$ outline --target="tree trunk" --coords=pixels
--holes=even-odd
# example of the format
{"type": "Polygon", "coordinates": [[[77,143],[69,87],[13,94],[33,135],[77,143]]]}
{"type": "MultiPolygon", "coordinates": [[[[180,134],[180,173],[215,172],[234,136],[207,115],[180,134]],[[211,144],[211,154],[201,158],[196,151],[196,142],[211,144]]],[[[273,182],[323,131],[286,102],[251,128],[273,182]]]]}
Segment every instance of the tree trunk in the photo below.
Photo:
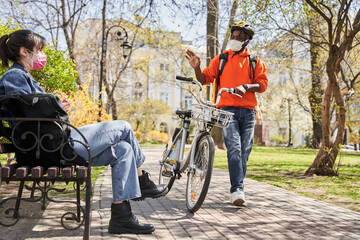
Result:
{"type": "Polygon", "coordinates": [[[324,97],[322,119],[322,131],[323,129],[322,143],[319,151],[311,167],[306,172],[306,174],[336,175],[338,170],[334,170],[335,166],[335,161],[342,143],[345,129],[345,113],[346,111],[343,97],[340,90],[338,78],[337,77],[341,69],[341,64],[344,60],[344,57],[347,52],[351,51],[353,42],[355,37],[360,31],[360,9],[356,13],[352,24],[349,18],[349,11],[351,3],[344,0],[340,1],[341,7],[337,8],[338,12],[332,12],[332,7],[326,7],[325,13],[319,6],[317,1],[305,0],[307,4],[321,16],[325,22],[327,27],[327,34],[325,39],[327,40],[328,52],[328,56],[326,64],[326,71],[328,79],[328,82],[324,97]],[[330,113],[330,103],[332,95],[334,97],[335,103],[337,126],[337,134],[334,141],[332,141],[330,133],[330,123],[332,116],[330,113]],[[334,16],[337,16],[336,22],[334,22],[334,16]]]}
{"type": "Polygon", "coordinates": [[[111,112],[112,114],[112,116],[113,120],[117,120],[118,118],[117,114],[117,110],[116,99],[115,101],[114,96],[112,93],[111,97],[108,97],[107,110],[107,112],[111,112]]]}
{"type": "Polygon", "coordinates": [[[102,63],[103,65],[102,80],[104,87],[103,91],[104,90],[106,94],[107,98],[107,103],[105,109],[107,113],[112,113],[112,117],[115,121],[117,119],[116,102],[113,98],[113,93],[110,89],[109,84],[107,80],[107,51],[107,37],[105,33],[106,31],[106,10],[107,0],[103,0],[102,19],[102,28],[103,26],[102,32],[103,30],[102,39],[102,63]]]}
{"type": "MultiPolygon", "coordinates": [[[[211,60],[217,55],[219,51],[218,36],[218,17],[219,13],[218,4],[218,0],[207,0],[207,67],[211,60]]],[[[221,128],[214,127],[211,132],[211,136],[213,137],[214,141],[216,147],[220,149],[225,149],[225,145],[224,142],[221,128]]],[[[210,100],[210,86],[207,86],[207,97],[206,95],[207,100],[210,100]]]]}
{"type": "MultiPolygon", "coordinates": [[[[104,91],[103,89],[103,85],[105,85],[105,90],[106,88],[106,48],[105,44],[106,44],[105,38],[106,20],[106,0],[103,0],[102,17],[102,30],[101,49],[101,56],[100,65],[101,63],[99,82],[99,100],[101,103],[102,109],[105,109],[104,106],[104,102],[106,101],[103,101],[104,97],[102,96],[104,96],[102,92],[104,91]]],[[[99,109],[99,118],[102,110],[99,109]]]]}
{"type": "MultiPolygon", "coordinates": [[[[224,142],[222,129],[217,127],[214,127],[211,133],[212,138],[213,137],[215,144],[215,146],[219,149],[226,149],[225,143],[224,142]]],[[[233,24],[236,11],[238,7],[238,0],[234,0],[232,6],[229,21],[229,26],[232,24],[233,24]]],[[[221,50],[222,53],[226,48],[228,40],[230,37],[230,26],[225,36],[221,50]]]]}
{"type": "MultiPolygon", "coordinates": [[[[68,2],[68,5],[67,5],[64,0],[61,0],[61,6],[60,6],[62,14],[61,16],[62,18],[62,23],[61,27],[64,33],[64,35],[68,49],[69,53],[69,57],[75,62],[74,48],[75,32],[70,29],[70,32],[68,28],[70,26],[69,25],[75,16],[69,16],[69,19],[67,19],[66,11],[66,7],[70,5],[68,2]]],[[[77,82],[77,84],[81,90],[81,84],[80,78],[78,75],[77,82]]],[[[77,69],[77,67],[75,63],[74,68],[76,71],[77,69]]],[[[74,4],[74,9],[72,10],[76,11],[75,6],[74,4]]],[[[81,6],[82,9],[85,6],[81,6]]]]}
{"type": "Polygon", "coordinates": [[[320,26],[318,19],[319,16],[312,9],[308,14],[309,34],[310,40],[311,70],[311,89],[308,97],[310,105],[313,129],[312,139],[311,143],[313,148],[318,148],[320,144],[322,136],[321,118],[322,112],[322,100],[323,90],[321,86],[321,75],[322,77],[321,68],[321,61],[320,63],[321,55],[321,47],[314,43],[319,42],[318,34],[321,30],[320,26]]]}
{"type": "Polygon", "coordinates": [[[326,65],[326,70],[328,78],[328,83],[324,98],[323,120],[322,125],[323,123],[323,140],[319,151],[312,165],[306,172],[307,175],[312,174],[332,176],[333,175],[338,175],[334,168],[336,159],[339,151],[339,147],[342,143],[345,127],[345,108],[344,101],[341,94],[336,72],[337,68],[337,64],[340,56],[339,52],[338,47],[333,45],[329,51],[329,56],[326,65]],[[333,95],[337,107],[338,127],[338,131],[334,141],[331,141],[330,122],[331,117],[330,114],[331,99],[331,95],[333,95]]]}
{"type": "Polygon", "coordinates": [[[238,8],[238,0],[234,0],[232,6],[230,14],[229,22],[228,27],[223,43],[221,50],[222,53],[226,48],[228,41],[230,37],[231,32],[230,31],[230,24],[231,26],[234,22],[234,20],[237,8],[238,8]]]}
{"type": "Polygon", "coordinates": [[[324,94],[323,106],[322,117],[322,130],[323,134],[322,139],[322,143],[318,153],[316,157],[313,162],[312,166],[308,169],[307,170],[305,174],[308,175],[316,174],[321,175],[332,175],[332,169],[329,170],[326,166],[327,159],[329,153],[326,146],[330,146],[330,133],[331,135],[330,126],[330,112],[331,100],[332,94],[330,81],[328,81],[327,87],[324,94]]]}
{"type": "MultiPolygon", "coordinates": [[[[219,48],[218,43],[218,17],[219,13],[218,4],[218,0],[207,0],[207,55],[206,59],[207,65],[208,66],[211,60],[217,55],[218,55],[219,48]]],[[[210,100],[210,86],[207,86],[206,97],[207,100],[210,100]]]]}

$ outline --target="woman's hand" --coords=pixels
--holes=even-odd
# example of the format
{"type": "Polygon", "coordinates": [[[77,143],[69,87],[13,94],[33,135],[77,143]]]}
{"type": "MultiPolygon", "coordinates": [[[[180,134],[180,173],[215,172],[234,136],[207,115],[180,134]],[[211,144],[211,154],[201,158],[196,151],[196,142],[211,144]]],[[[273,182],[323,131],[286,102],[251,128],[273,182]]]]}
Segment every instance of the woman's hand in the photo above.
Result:
{"type": "Polygon", "coordinates": [[[71,108],[71,104],[69,103],[67,99],[68,99],[68,94],[64,96],[64,98],[63,96],[61,100],[65,111],[68,112],[70,112],[71,108]]]}

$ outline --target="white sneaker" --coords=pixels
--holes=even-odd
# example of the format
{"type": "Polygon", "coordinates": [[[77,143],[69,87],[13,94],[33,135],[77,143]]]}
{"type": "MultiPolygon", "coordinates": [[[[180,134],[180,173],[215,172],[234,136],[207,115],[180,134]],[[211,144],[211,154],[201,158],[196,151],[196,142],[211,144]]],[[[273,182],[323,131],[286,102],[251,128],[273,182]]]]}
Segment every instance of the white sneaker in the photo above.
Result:
{"type": "Polygon", "coordinates": [[[244,191],[243,191],[239,189],[238,188],[235,192],[231,193],[230,200],[231,203],[236,206],[242,206],[245,202],[245,196],[244,191]]]}

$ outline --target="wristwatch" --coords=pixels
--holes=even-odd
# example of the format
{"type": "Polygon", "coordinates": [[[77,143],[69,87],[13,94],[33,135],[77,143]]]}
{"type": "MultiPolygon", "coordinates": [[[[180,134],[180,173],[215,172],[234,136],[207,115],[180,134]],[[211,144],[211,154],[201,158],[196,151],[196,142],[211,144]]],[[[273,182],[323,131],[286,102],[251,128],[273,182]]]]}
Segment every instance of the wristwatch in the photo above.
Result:
{"type": "Polygon", "coordinates": [[[249,87],[248,86],[247,84],[244,84],[242,85],[245,90],[247,91],[249,87]]]}

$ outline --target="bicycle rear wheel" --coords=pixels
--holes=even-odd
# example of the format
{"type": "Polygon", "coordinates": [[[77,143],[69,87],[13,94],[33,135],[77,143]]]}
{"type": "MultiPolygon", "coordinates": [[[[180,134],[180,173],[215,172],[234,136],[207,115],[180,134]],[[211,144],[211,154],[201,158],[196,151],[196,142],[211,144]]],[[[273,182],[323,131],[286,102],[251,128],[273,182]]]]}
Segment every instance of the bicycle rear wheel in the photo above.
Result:
{"type": "Polygon", "coordinates": [[[199,139],[197,143],[195,151],[194,164],[194,168],[189,170],[188,174],[186,192],[186,203],[188,210],[192,213],[196,212],[201,206],[204,201],[207,194],[211,179],[214,160],[214,143],[212,138],[208,133],[204,133],[199,139]]]}
{"type": "Polygon", "coordinates": [[[171,189],[175,180],[175,173],[172,173],[168,171],[168,167],[165,166],[164,162],[162,163],[161,164],[159,176],[159,184],[163,186],[165,188],[167,188],[167,194],[171,189]]]}
{"type": "Polygon", "coordinates": [[[163,158],[160,162],[159,184],[165,187],[167,187],[167,191],[168,193],[171,189],[175,180],[176,174],[178,171],[180,166],[179,165],[178,157],[179,151],[178,147],[179,148],[181,144],[181,142],[182,130],[179,129],[174,132],[173,136],[168,142],[166,146],[165,150],[163,154],[163,158]]]}

